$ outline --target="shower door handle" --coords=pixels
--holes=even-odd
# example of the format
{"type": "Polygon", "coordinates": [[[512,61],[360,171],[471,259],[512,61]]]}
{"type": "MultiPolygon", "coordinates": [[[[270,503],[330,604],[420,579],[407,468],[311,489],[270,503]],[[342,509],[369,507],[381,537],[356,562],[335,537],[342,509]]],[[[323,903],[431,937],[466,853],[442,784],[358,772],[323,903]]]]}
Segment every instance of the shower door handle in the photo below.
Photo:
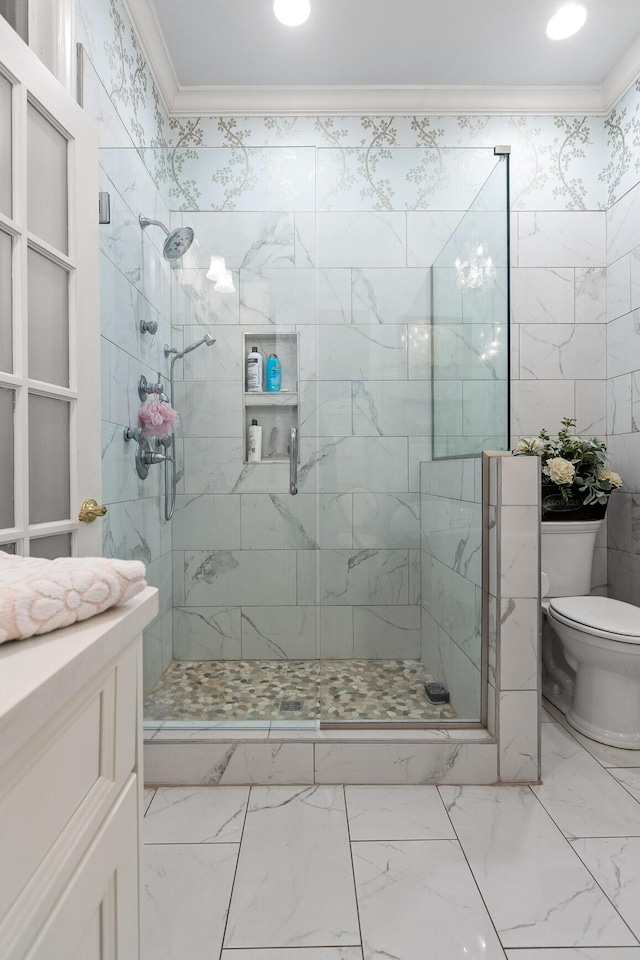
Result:
{"type": "Polygon", "coordinates": [[[289,446],[290,462],[290,480],[289,491],[292,496],[298,494],[297,483],[298,446],[298,432],[296,426],[290,427],[290,442],[289,446]]]}

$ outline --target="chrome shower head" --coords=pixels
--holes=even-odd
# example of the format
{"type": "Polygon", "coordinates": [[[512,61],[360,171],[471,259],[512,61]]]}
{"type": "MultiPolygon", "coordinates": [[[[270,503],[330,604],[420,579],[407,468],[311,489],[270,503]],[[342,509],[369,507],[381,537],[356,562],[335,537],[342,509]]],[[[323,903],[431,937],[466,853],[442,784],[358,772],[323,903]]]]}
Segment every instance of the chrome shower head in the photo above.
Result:
{"type": "Polygon", "coordinates": [[[150,225],[155,225],[160,227],[166,235],[166,237],[163,247],[163,257],[169,261],[174,261],[180,259],[187,251],[193,242],[194,236],[194,231],[189,227],[179,227],[170,232],[162,222],[139,215],[139,223],[142,229],[146,229],[150,225]]]}
{"type": "Polygon", "coordinates": [[[203,345],[211,346],[217,341],[209,333],[205,333],[201,339],[189,345],[180,352],[175,346],[174,348],[165,343],[164,350],[165,357],[173,356],[173,360],[181,359],[182,357],[203,345]]]}

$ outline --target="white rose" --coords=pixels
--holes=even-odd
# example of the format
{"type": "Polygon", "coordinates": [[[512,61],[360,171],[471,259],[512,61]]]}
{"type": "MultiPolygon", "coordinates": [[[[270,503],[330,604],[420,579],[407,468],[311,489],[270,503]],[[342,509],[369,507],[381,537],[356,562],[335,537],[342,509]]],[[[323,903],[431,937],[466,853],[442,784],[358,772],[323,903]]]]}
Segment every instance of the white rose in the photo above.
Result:
{"type": "Polygon", "coordinates": [[[597,473],[598,479],[608,481],[614,487],[619,489],[622,485],[622,478],[618,473],[604,468],[599,468],[597,473]]]}
{"type": "Polygon", "coordinates": [[[572,463],[561,457],[556,457],[549,460],[546,464],[543,471],[551,480],[560,485],[572,483],[575,475],[575,468],[572,463]]]}

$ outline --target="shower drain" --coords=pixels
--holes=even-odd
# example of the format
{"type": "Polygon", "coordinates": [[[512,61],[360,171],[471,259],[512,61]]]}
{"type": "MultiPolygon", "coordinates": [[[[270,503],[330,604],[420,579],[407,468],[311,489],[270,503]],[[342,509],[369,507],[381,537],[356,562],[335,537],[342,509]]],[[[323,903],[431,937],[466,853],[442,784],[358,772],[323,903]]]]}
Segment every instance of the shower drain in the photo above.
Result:
{"type": "Polygon", "coordinates": [[[303,701],[299,700],[283,700],[280,704],[280,712],[292,712],[301,711],[303,707],[303,701]]]}

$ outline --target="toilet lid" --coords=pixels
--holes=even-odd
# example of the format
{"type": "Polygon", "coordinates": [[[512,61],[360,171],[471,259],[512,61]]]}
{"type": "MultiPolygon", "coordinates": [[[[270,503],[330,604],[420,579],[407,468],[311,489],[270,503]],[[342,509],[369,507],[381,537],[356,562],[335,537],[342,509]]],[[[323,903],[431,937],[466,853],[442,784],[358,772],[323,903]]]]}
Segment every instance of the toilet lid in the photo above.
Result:
{"type": "Polygon", "coordinates": [[[622,640],[626,638],[638,640],[640,636],[640,608],[631,604],[604,597],[590,596],[560,597],[550,600],[549,609],[565,621],[570,621],[603,634],[615,635],[622,640]]]}

